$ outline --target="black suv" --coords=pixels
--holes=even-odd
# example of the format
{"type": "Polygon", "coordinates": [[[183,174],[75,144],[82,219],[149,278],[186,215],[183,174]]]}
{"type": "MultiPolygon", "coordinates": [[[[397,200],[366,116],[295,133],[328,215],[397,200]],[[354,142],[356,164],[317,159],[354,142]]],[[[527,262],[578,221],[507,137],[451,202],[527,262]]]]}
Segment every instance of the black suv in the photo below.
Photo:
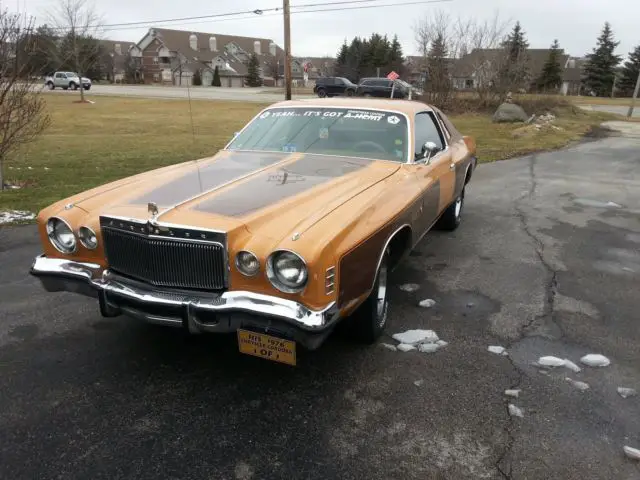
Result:
{"type": "Polygon", "coordinates": [[[346,95],[347,96],[354,96],[356,91],[357,86],[347,79],[342,77],[321,77],[316,80],[313,92],[314,91],[320,98],[346,95]]]}
{"type": "Polygon", "coordinates": [[[408,97],[408,90],[399,82],[395,82],[395,89],[393,86],[393,81],[386,78],[381,78],[373,77],[371,78],[362,78],[358,84],[356,92],[358,96],[371,97],[378,97],[391,98],[391,93],[393,89],[393,98],[403,99],[408,97]]]}

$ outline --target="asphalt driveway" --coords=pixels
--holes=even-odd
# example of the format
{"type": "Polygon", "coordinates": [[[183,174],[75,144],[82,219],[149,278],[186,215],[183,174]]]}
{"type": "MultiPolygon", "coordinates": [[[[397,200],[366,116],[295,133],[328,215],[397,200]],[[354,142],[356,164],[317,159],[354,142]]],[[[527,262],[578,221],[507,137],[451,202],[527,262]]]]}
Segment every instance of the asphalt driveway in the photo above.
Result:
{"type": "Polygon", "coordinates": [[[395,284],[419,283],[420,289],[412,294],[393,288],[390,334],[413,328],[433,328],[449,345],[433,354],[392,352],[380,346],[358,348],[337,334],[318,352],[302,354],[296,369],[239,355],[234,337],[186,337],[171,329],[143,325],[125,318],[101,319],[94,302],[65,293],[46,294],[26,272],[39,247],[33,226],[0,228],[0,478],[116,479],[121,478],[256,479],[432,479],[502,478],[525,479],[640,479],[640,467],[621,453],[624,445],[640,448],[640,396],[621,398],[617,387],[640,388],[640,139],[617,137],[581,144],[566,150],[480,166],[467,193],[463,224],[454,234],[430,233],[395,274],[395,284]],[[544,354],[576,361],[587,352],[607,355],[612,365],[573,372],[563,367],[545,373],[531,364],[544,354]],[[504,389],[521,389],[519,397],[510,400],[523,411],[523,418],[509,416],[504,389]],[[507,347],[508,357],[487,352],[489,344],[507,347]],[[432,309],[419,308],[417,302],[428,297],[438,302],[432,309]],[[588,383],[589,390],[578,390],[566,377],[588,383]]]}

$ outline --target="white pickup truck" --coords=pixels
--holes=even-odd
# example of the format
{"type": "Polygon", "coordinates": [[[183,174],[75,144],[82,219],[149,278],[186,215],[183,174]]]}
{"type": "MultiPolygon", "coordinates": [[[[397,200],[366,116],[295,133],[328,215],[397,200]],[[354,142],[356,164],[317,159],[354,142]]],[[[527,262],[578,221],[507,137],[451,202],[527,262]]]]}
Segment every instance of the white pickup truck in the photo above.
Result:
{"type": "Polygon", "coordinates": [[[81,80],[76,72],[55,72],[53,75],[45,78],[45,86],[50,90],[57,88],[76,90],[82,86],[85,90],[89,90],[91,87],[91,79],[83,77],[81,80]]]}

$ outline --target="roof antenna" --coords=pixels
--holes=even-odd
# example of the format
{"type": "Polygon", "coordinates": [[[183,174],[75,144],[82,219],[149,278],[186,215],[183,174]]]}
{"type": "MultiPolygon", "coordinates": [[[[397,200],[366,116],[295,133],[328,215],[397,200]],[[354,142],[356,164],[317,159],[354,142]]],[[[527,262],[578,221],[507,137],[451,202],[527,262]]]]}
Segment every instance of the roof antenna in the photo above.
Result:
{"type": "MultiPolygon", "coordinates": [[[[187,82],[187,90],[189,107],[190,123],[191,123],[192,137],[193,144],[195,145],[196,141],[195,128],[193,118],[192,105],[191,100],[190,89],[191,83],[193,80],[193,71],[189,82],[187,82]]],[[[203,191],[201,175],[200,169],[197,164],[198,180],[201,193],[203,191]]],[[[180,75],[182,81],[182,68],[183,62],[181,61],[180,75]]]]}

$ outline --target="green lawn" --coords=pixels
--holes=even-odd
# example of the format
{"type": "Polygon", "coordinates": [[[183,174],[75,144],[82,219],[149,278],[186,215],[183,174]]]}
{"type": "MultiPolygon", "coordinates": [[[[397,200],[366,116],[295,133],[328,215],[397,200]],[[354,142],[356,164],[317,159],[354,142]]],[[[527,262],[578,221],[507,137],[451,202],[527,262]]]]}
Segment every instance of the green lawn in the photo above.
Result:
{"type": "MultiPolygon", "coordinates": [[[[52,119],[51,125],[44,135],[8,160],[5,169],[6,181],[25,186],[17,190],[8,190],[0,193],[0,211],[11,209],[37,211],[57,200],[110,181],[162,166],[212,155],[264,105],[255,103],[212,101],[192,101],[192,118],[189,113],[189,102],[181,100],[142,99],[122,97],[94,97],[95,104],[76,104],[70,95],[51,95],[46,98],[52,119]]],[[[522,126],[492,124],[489,116],[473,115],[452,116],[452,119],[462,133],[476,137],[479,159],[484,162],[508,158],[521,154],[561,147],[579,138],[593,125],[613,116],[606,114],[573,112],[568,108],[556,123],[564,130],[538,132],[514,138],[513,131],[522,126]]]]}

